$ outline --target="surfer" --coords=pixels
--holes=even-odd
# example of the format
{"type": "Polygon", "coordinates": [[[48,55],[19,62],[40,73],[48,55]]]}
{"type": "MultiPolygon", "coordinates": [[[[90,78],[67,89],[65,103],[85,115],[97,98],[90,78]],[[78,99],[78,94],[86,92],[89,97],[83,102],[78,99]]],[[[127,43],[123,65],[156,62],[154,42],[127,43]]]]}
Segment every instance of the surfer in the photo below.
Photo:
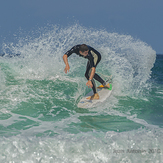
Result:
{"type": "Polygon", "coordinates": [[[93,95],[88,97],[87,99],[91,99],[91,100],[95,99],[99,99],[99,94],[98,96],[96,85],[94,79],[101,83],[103,86],[108,88],[110,87],[108,83],[107,85],[106,83],[96,72],[95,74],[96,68],[101,59],[101,54],[93,48],[87,45],[83,44],[80,45],[78,45],[74,46],[63,55],[63,60],[65,64],[66,65],[64,70],[66,74],[68,72],[69,72],[70,67],[68,61],[68,57],[73,53],[75,53],[81,57],[88,59],[85,75],[88,81],[86,84],[89,87],[91,87],[94,93],[93,95]]]}

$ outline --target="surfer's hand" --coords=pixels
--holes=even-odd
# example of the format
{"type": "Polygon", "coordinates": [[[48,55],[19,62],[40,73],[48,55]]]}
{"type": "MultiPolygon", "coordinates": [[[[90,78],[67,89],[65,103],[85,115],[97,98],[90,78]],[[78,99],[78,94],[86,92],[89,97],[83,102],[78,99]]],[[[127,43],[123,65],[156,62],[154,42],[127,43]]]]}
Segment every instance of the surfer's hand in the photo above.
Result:
{"type": "Polygon", "coordinates": [[[89,80],[86,84],[87,86],[92,88],[93,86],[92,82],[90,81],[89,80]]]}
{"type": "Polygon", "coordinates": [[[69,65],[66,65],[65,69],[64,70],[66,74],[68,70],[68,73],[70,68],[69,65]]]}

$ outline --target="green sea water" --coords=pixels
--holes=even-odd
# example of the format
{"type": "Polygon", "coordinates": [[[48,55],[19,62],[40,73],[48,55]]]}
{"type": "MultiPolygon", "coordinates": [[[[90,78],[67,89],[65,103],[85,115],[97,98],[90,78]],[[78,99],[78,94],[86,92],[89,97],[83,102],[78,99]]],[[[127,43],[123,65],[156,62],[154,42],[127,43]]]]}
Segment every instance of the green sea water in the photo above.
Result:
{"type": "Polygon", "coordinates": [[[163,64],[163,56],[158,54],[147,44],[128,35],[120,35],[116,33],[109,33],[104,30],[98,30],[85,28],[78,25],[76,25],[63,29],[55,26],[50,29],[46,29],[38,32],[39,37],[31,36],[18,38],[17,44],[3,44],[4,57],[0,57],[0,162],[14,162],[18,163],[39,162],[64,162],[68,163],[77,162],[115,162],[119,163],[140,162],[161,162],[163,159],[163,143],[162,139],[163,129],[163,64]],[[113,87],[113,91],[111,95],[107,100],[96,107],[88,109],[83,109],[76,107],[79,100],[91,89],[86,87],[86,80],[84,76],[87,60],[79,57],[74,54],[69,58],[70,70],[69,74],[64,73],[64,64],[61,56],[70,48],[74,45],[82,43],[85,43],[97,49],[102,55],[102,59],[97,69],[105,80],[107,76],[112,75],[113,79],[112,83],[113,87]],[[19,54],[21,55],[15,56],[11,54],[19,54]]]}

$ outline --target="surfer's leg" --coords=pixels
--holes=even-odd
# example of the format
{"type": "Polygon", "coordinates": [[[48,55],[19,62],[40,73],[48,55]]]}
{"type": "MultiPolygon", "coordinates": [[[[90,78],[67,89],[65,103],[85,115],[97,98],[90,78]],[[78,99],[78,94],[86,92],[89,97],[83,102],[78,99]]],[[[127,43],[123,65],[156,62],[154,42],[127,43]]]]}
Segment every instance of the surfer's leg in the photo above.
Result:
{"type": "MultiPolygon", "coordinates": [[[[94,94],[91,96],[87,97],[87,99],[92,100],[98,100],[99,98],[99,93],[98,95],[96,85],[94,79],[91,80],[93,81],[91,81],[93,86],[92,89],[94,94]]],[[[91,72],[91,68],[90,71],[89,72],[91,72]]],[[[89,73],[89,74],[90,74],[91,73],[89,73]]],[[[88,79],[89,79],[89,78],[88,77],[88,79]]]]}
{"type": "MultiPolygon", "coordinates": [[[[107,84],[106,83],[96,72],[93,78],[102,84],[103,86],[107,84]]],[[[99,57],[95,66],[96,68],[99,63],[101,59],[101,56],[100,59],[99,57]]]]}
{"type": "MultiPolygon", "coordinates": [[[[87,79],[88,81],[89,79],[89,77],[91,73],[92,69],[91,70],[90,65],[86,71],[85,76],[87,79]]],[[[97,91],[96,85],[94,79],[91,80],[93,81],[91,81],[93,86],[92,89],[94,93],[94,94],[98,92],[97,91]]]]}
{"type": "Polygon", "coordinates": [[[94,93],[94,94],[98,92],[97,91],[96,85],[94,79],[92,79],[92,85],[93,85],[92,89],[94,93]]]}
{"type": "Polygon", "coordinates": [[[99,82],[105,87],[108,88],[110,88],[110,85],[105,82],[99,75],[95,73],[94,78],[95,79],[99,82]]]}
{"type": "MultiPolygon", "coordinates": [[[[96,80],[101,83],[104,87],[109,88],[110,88],[110,85],[105,82],[97,73],[95,73],[94,78],[96,80]]],[[[99,59],[96,65],[96,68],[97,66],[100,61],[100,59],[99,59]]]]}
{"type": "Polygon", "coordinates": [[[106,85],[106,83],[99,75],[95,73],[94,78],[96,80],[102,84],[102,85],[106,85]]]}
{"type": "MultiPolygon", "coordinates": [[[[92,89],[94,93],[95,94],[91,96],[86,99],[91,99],[91,100],[95,99],[99,99],[99,94],[98,96],[96,85],[94,79],[92,79],[92,85],[93,85],[92,89]]],[[[87,64],[87,68],[85,73],[85,77],[86,77],[88,81],[89,79],[89,77],[91,73],[92,69],[90,68],[89,61],[87,64]]]]}
{"type": "MultiPolygon", "coordinates": [[[[97,91],[96,85],[94,79],[98,81],[102,84],[105,84],[105,82],[99,75],[95,73],[94,78],[93,76],[92,83],[93,87],[92,87],[94,94],[98,92],[97,91]]],[[[85,76],[87,79],[88,80],[89,80],[89,76],[90,76],[92,70],[90,66],[89,61],[87,63],[86,73],[85,71],[85,76]]],[[[98,63],[97,62],[97,64],[98,64],[98,63]]]]}

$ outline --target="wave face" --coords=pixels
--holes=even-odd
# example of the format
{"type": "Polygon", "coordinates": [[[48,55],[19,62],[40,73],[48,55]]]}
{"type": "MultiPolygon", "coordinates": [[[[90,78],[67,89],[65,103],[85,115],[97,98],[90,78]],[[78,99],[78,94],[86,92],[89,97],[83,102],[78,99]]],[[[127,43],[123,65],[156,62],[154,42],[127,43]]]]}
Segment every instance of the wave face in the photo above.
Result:
{"type": "MultiPolygon", "coordinates": [[[[140,162],[142,159],[144,163],[149,160],[155,162],[163,159],[161,153],[163,145],[162,138],[162,123],[152,116],[155,109],[153,104],[158,102],[158,98],[162,99],[161,93],[156,100],[151,96],[158,93],[157,87],[160,93],[162,89],[158,83],[153,78],[152,71],[156,58],[156,52],[149,46],[145,43],[128,35],[121,35],[117,33],[109,33],[105,30],[99,30],[91,28],[86,28],[79,25],[74,25],[63,28],[57,26],[41,28],[39,30],[17,38],[17,43],[3,44],[3,52],[5,55],[0,56],[0,102],[0,139],[2,143],[0,149],[0,162],[7,162],[11,161],[20,162],[114,162],[140,162]],[[88,44],[93,47],[101,53],[102,59],[96,70],[106,80],[108,75],[112,75],[113,81],[113,92],[110,98],[99,106],[89,109],[83,109],[77,108],[77,104],[82,96],[91,90],[85,86],[86,80],[84,76],[87,60],[81,58],[74,54],[69,57],[70,71],[67,75],[64,72],[64,63],[62,59],[63,54],[73,46],[82,43],[88,44]],[[137,157],[136,151],[140,157],[137,157]]],[[[161,102],[158,107],[162,107],[161,102]]],[[[159,111],[157,116],[161,114],[159,111]]]]}
{"type": "MultiPolygon", "coordinates": [[[[20,38],[16,45],[10,44],[6,46],[4,43],[3,50],[6,54],[8,50],[14,54],[21,54],[21,55],[18,61],[17,57],[14,61],[15,66],[12,68],[17,72],[18,76],[24,79],[33,78],[38,79],[46,79],[52,77],[54,77],[59,74],[65,76],[63,73],[64,65],[62,59],[62,55],[69,49],[76,44],[85,43],[93,47],[99,51],[102,55],[102,60],[97,70],[101,72],[106,75],[108,74],[112,74],[114,79],[114,88],[126,94],[127,93],[140,92],[142,88],[150,77],[151,71],[156,58],[156,52],[150,47],[145,43],[139,40],[134,39],[129,35],[120,35],[116,33],[108,33],[107,31],[103,30],[88,29],[78,25],[74,25],[64,29],[54,26],[52,30],[43,29],[38,32],[40,36],[35,38],[29,37],[24,38],[20,38]]],[[[78,69],[82,70],[77,72],[81,77],[84,70],[85,72],[85,62],[81,58],[75,57],[71,57],[70,62],[71,66],[71,70],[70,74],[75,73],[78,69]]]]}

